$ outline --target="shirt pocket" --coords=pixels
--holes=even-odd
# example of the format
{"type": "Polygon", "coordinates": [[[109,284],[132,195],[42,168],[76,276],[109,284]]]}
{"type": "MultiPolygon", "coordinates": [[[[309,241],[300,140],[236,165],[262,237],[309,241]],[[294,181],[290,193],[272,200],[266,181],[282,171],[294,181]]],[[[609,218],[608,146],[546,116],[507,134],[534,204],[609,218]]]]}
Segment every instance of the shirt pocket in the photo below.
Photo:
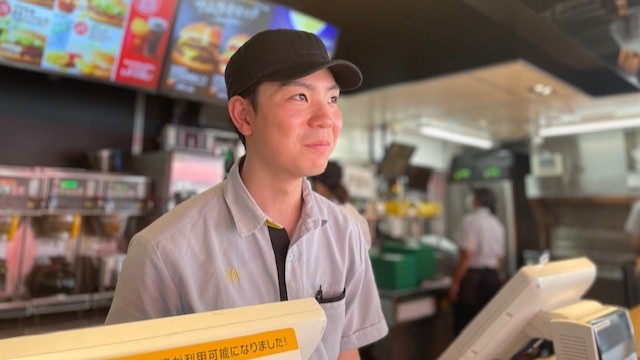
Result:
{"type": "Polygon", "coordinates": [[[322,338],[322,341],[328,353],[335,353],[336,359],[339,352],[343,330],[345,324],[346,302],[344,296],[339,300],[319,303],[324,311],[327,319],[327,325],[322,338]]]}

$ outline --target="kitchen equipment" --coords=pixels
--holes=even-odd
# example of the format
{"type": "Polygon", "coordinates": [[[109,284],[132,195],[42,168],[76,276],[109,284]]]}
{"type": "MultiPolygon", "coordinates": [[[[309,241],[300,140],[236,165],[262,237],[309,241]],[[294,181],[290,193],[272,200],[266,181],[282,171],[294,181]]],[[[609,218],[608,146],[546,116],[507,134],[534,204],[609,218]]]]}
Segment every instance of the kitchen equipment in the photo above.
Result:
{"type": "MultiPolygon", "coordinates": [[[[23,277],[27,275],[30,270],[29,265],[33,263],[33,259],[27,257],[32,256],[32,247],[28,237],[31,232],[31,219],[41,213],[43,196],[42,179],[40,173],[32,168],[0,165],[0,265],[0,299],[16,299],[20,297],[23,291],[23,277]],[[13,242],[10,249],[9,241],[13,242]],[[20,226],[24,231],[18,231],[20,226]]],[[[11,310],[19,314],[27,313],[26,307],[15,307],[11,310]]],[[[0,309],[0,318],[3,313],[0,309]]]]}
{"type": "MultiPolygon", "coordinates": [[[[38,244],[37,265],[28,281],[33,303],[37,302],[39,312],[44,313],[85,309],[91,307],[93,295],[99,294],[101,298],[100,306],[109,306],[108,298],[112,297],[112,284],[116,279],[110,279],[108,286],[104,286],[100,275],[102,259],[121,255],[126,249],[126,231],[132,218],[145,214],[152,208],[150,179],[144,176],[118,174],[77,169],[49,168],[36,168],[43,180],[43,208],[38,216],[34,217],[33,226],[38,244]]],[[[110,272],[117,277],[118,272],[110,272]]]]}
{"type": "Polygon", "coordinates": [[[107,148],[88,153],[87,155],[91,169],[94,169],[103,172],[122,172],[125,166],[123,152],[119,149],[105,149],[107,148]]]}
{"type": "Polygon", "coordinates": [[[33,297],[41,297],[59,294],[74,294],[76,287],[76,277],[73,269],[64,257],[59,256],[50,258],[48,264],[37,265],[32,272],[29,282],[29,287],[33,297]]]}
{"type": "Polygon", "coordinates": [[[509,275],[514,274],[523,261],[518,257],[522,250],[527,249],[541,250],[534,218],[525,193],[524,179],[529,170],[529,161],[527,156],[507,149],[499,149],[481,153],[465,154],[454,157],[451,163],[448,181],[447,221],[448,237],[456,241],[465,216],[470,210],[467,199],[471,193],[473,188],[483,187],[488,188],[496,195],[496,215],[504,226],[506,242],[505,250],[504,271],[509,275]]]}
{"type": "Polygon", "coordinates": [[[221,156],[217,156],[210,153],[200,152],[174,151],[160,151],[145,153],[135,158],[133,162],[136,173],[145,175],[151,178],[154,184],[153,195],[155,206],[148,216],[144,217],[142,225],[148,224],[183,201],[221,182],[225,176],[225,159],[221,156]]]}
{"type": "Polygon", "coordinates": [[[99,280],[99,286],[101,290],[114,290],[117,282],[117,279],[120,273],[125,256],[125,254],[121,253],[116,253],[105,256],[100,259],[99,280]]]}
{"type": "Polygon", "coordinates": [[[139,217],[147,214],[153,209],[154,203],[151,192],[151,179],[145,176],[133,175],[107,174],[103,177],[104,182],[103,205],[103,212],[100,216],[96,216],[91,218],[96,230],[91,252],[84,252],[84,256],[92,256],[97,269],[97,287],[100,292],[113,290],[119,274],[128,244],[128,239],[134,234],[127,234],[126,232],[131,222],[135,222],[139,217]]]}
{"type": "MultiPolygon", "coordinates": [[[[4,259],[0,259],[0,293],[6,293],[7,289],[7,271],[6,262],[4,259]]],[[[0,300],[3,300],[4,297],[0,297],[0,300]]]]}

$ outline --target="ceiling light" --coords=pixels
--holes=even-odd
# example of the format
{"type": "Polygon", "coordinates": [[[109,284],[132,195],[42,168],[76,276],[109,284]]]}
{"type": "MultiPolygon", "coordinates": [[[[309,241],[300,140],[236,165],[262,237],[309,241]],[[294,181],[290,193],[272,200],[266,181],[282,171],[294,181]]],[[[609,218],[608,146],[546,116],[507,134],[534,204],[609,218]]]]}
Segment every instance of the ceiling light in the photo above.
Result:
{"type": "Polygon", "coordinates": [[[465,135],[438,128],[431,126],[421,126],[420,129],[420,133],[423,135],[443,140],[445,140],[462,144],[481,148],[486,149],[493,147],[493,142],[489,139],[465,135]]]}
{"type": "Polygon", "coordinates": [[[533,85],[530,89],[531,92],[537,95],[542,96],[549,96],[554,92],[554,88],[551,86],[546,84],[540,83],[533,85]]]}
{"type": "Polygon", "coordinates": [[[631,119],[615,120],[576,124],[560,126],[546,127],[539,128],[539,135],[543,137],[550,137],[592,132],[626,128],[635,127],[640,126],[640,118],[629,118],[631,119]]]}

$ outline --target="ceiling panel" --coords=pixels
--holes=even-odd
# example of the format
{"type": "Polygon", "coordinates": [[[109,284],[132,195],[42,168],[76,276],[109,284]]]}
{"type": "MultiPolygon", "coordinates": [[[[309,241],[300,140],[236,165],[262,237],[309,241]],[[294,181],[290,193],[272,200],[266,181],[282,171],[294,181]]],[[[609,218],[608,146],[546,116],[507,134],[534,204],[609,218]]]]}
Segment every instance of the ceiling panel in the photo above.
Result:
{"type": "Polygon", "coordinates": [[[515,60],[486,67],[426,80],[385,87],[345,97],[343,107],[345,126],[364,126],[380,124],[402,124],[393,128],[413,132],[422,124],[429,122],[453,129],[475,132],[487,132],[496,141],[514,141],[528,139],[538,127],[568,122],[599,120],[603,121],[624,117],[640,115],[640,95],[635,94],[599,97],[593,97],[523,60],[515,60]],[[555,91],[549,96],[539,96],[530,91],[531,86],[537,83],[551,85],[555,91]]]}
{"type": "MultiPolygon", "coordinates": [[[[615,68],[609,58],[599,56],[597,49],[590,48],[579,38],[550,22],[548,11],[537,9],[530,4],[550,6],[578,14],[593,7],[609,9],[626,1],[566,0],[454,0],[448,1],[388,0],[277,0],[286,5],[337,25],[340,30],[336,57],[350,60],[360,67],[364,75],[364,85],[352,95],[343,97],[345,126],[402,123],[401,128],[414,131],[421,121],[434,121],[457,128],[464,127],[481,131],[489,131],[495,139],[507,141],[528,138],[533,130],[542,125],[578,121],[601,120],[638,114],[637,87],[615,68]],[[552,96],[542,98],[530,92],[529,87],[538,82],[552,85],[556,90],[552,96]],[[634,95],[617,97],[625,93],[634,95]]],[[[606,46],[616,54],[621,51],[615,42],[605,39],[606,46]]],[[[588,20],[585,29],[594,28],[588,20]]]]}

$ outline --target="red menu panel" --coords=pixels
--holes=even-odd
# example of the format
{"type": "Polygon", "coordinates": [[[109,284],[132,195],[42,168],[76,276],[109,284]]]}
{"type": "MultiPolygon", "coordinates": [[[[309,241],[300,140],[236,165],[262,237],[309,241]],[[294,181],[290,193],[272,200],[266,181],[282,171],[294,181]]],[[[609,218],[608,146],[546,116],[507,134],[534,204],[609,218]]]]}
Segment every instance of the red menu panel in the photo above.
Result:
{"type": "Polygon", "coordinates": [[[170,27],[177,0],[133,0],[124,38],[122,49],[115,78],[117,82],[143,87],[156,88],[159,80],[163,57],[170,35],[170,27]]]}

